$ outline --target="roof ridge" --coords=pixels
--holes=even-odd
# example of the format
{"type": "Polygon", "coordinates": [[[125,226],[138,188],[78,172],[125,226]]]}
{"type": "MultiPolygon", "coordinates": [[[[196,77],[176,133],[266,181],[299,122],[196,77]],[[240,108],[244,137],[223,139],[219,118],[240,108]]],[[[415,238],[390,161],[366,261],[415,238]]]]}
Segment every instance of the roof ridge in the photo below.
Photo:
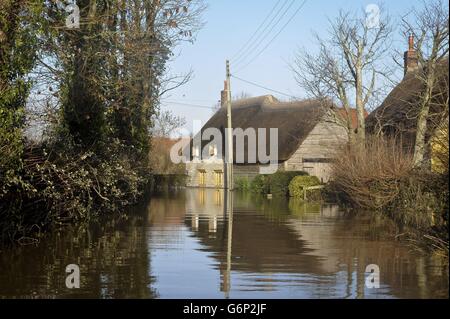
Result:
{"type": "Polygon", "coordinates": [[[269,103],[279,102],[279,100],[274,97],[275,96],[268,94],[270,95],[263,95],[254,97],[250,97],[236,100],[232,101],[232,107],[237,107],[254,106],[257,104],[260,106],[264,104],[269,103]]]}

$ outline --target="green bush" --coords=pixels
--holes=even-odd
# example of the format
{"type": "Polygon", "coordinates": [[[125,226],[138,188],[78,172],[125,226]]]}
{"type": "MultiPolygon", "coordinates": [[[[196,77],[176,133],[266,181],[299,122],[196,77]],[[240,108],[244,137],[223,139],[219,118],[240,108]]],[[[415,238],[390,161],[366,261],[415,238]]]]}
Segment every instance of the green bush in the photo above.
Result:
{"type": "Polygon", "coordinates": [[[98,217],[102,213],[121,212],[124,207],[136,203],[143,193],[148,181],[148,172],[137,167],[138,163],[122,155],[126,151],[121,151],[124,146],[113,142],[109,144],[111,149],[102,154],[82,151],[67,139],[65,145],[56,147],[55,144],[25,145],[23,155],[23,163],[27,163],[17,177],[22,182],[8,185],[7,192],[0,193],[0,244],[4,242],[13,242],[22,238],[32,238],[39,235],[38,232],[47,228],[51,225],[59,225],[74,221],[85,220],[98,217]],[[52,149],[51,154],[47,149],[52,149]]]}
{"type": "Polygon", "coordinates": [[[267,194],[269,189],[268,182],[268,175],[257,175],[252,181],[250,184],[250,190],[253,192],[260,194],[267,194]]]}
{"type": "Polygon", "coordinates": [[[251,186],[251,190],[257,193],[266,194],[272,194],[276,196],[287,196],[289,193],[289,184],[292,179],[297,176],[304,176],[308,173],[300,171],[291,172],[279,171],[275,173],[268,175],[257,175],[252,182],[251,186]]]}
{"type": "Polygon", "coordinates": [[[318,178],[314,176],[295,176],[291,181],[289,185],[289,195],[293,197],[303,198],[304,194],[304,187],[315,186],[320,185],[320,182],[318,178]]]}
{"type": "Polygon", "coordinates": [[[250,182],[247,177],[239,177],[241,178],[237,178],[234,184],[234,185],[237,190],[248,191],[250,188],[251,183],[250,182]]]}
{"type": "Polygon", "coordinates": [[[303,172],[289,172],[279,171],[269,176],[269,193],[270,193],[276,196],[288,196],[289,194],[289,184],[294,177],[299,176],[303,176],[307,173],[303,172]]]}

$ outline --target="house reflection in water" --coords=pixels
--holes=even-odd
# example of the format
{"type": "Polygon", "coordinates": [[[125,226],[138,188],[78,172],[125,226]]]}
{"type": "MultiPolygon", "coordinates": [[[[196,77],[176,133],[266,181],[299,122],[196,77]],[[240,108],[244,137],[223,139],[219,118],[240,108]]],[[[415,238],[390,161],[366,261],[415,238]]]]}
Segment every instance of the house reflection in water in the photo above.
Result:
{"type": "Polygon", "coordinates": [[[221,279],[220,289],[228,296],[230,290],[267,291],[278,290],[282,285],[292,290],[310,290],[309,295],[303,291],[301,297],[344,297],[357,298],[382,296],[405,297],[427,297],[439,291],[444,294],[448,294],[448,286],[437,278],[448,277],[444,270],[429,265],[431,261],[411,253],[408,248],[395,241],[389,234],[395,234],[394,226],[379,218],[348,218],[334,205],[307,204],[293,200],[253,198],[251,194],[246,195],[236,192],[230,199],[234,202],[232,213],[228,212],[226,195],[223,190],[205,189],[187,189],[186,194],[186,213],[185,224],[196,234],[205,250],[213,253],[221,279]],[[381,270],[381,289],[365,289],[365,269],[368,264],[378,264],[381,270]],[[436,273],[430,273],[429,269],[434,269],[436,273]]]}
{"type": "Polygon", "coordinates": [[[236,192],[232,195],[223,190],[205,189],[191,189],[152,196],[146,204],[136,207],[125,216],[110,216],[98,222],[75,225],[49,233],[38,246],[31,245],[2,250],[0,254],[0,297],[53,298],[227,298],[360,298],[364,297],[397,298],[448,298],[448,261],[434,256],[421,255],[412,251],[405,244],[393,240],[397,230],[387,221],[373,215],[350,218],[342,214],[336,206],[304,203],[284,198],[265,199],[236,192]],[[381,289],[366,289],[365,284],[365,267],[369,264],[380,265],[381,289]],[[67,289],[65,266],[72,263],[80,265],[81,289],[67,289]]]}
{"type": "MultiPolygon", "coordinates": [[[[224,293],[227,299],[230,287],[230,281],[231,261],[233,212],[230,208],[232,207],[232,192],[222,189],[206,189],[202,188],[194,190],[187,190],[186,213],[191,216],[191,229],[195,232],[207,233],[207,237],[211,239],[219,239],[223,245],[226,239],[225,262],[221,261],[219,266],[221,280],[220,289],[224,293]],[[203,221],[207,224],[207,228],[199,230],[199,220],[203,221]],[[219,219],[221,222],[221,234],[216,236],[219,219]]],[[[201,233],[198,237],[202,237],[201,233]]]]}

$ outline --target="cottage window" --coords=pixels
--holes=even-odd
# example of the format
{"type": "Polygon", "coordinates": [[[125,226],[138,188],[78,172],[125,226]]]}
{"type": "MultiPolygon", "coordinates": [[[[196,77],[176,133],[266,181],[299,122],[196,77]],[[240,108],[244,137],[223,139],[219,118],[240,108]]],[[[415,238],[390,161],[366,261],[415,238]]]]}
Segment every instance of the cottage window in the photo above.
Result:
{"type": "Polygon", "coordinates": [[[222,187],[223,185],[223,171],[219,170],[218,170],[214,171],[215,186],[218,187],[222,187]]]}
{"type": "Polygon", "coordinates": [[[206,171],[204,170],[199,170],[198,172],[199,182],[199,186],[205,186],[206,184],[206,171]]]}

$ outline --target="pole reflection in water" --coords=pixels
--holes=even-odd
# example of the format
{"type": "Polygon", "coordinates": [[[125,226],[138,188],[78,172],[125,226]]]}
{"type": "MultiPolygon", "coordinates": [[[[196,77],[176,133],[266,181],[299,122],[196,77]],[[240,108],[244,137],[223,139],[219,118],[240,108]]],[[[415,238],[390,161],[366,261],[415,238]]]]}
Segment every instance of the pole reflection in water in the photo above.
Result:
{"type": "Polygon", "coordinates": [[[231,286],[231,267],[232,245],[233,223],[233,191],[226,189],[224,192],[225,202],[224,208],[225,216],[227,223],[227,238],[226,261],[226,271],[223,277],[223,289],[225,298],[229,299],[229,294],[231,286]]]}
{"type": "Polygon", "coordinates": [[[107,221],[74,226],[50,234],[37,245],[0,250],[0,297],[58,298],[63,297],[122,298],[365,298],[448,298],[448,261],[439,257],[421,254],[412,250],[406,243],[395,240],[396,229],[389,220],[368,214],[353,217],[344,215],[337,206],[274,197],[270,200],[247,193],[213,189],[187,189],[182,191],[153,195],[151,199],[126,217],[116,221],[109,216],[107,221]],[[80,264],[81,289],[70,290],[65,287],[65,265],[73,263],[80,264]],[[380,289],[365,288],[365,269],[368,264],[377,264],[380,269],[380,289]]]}

